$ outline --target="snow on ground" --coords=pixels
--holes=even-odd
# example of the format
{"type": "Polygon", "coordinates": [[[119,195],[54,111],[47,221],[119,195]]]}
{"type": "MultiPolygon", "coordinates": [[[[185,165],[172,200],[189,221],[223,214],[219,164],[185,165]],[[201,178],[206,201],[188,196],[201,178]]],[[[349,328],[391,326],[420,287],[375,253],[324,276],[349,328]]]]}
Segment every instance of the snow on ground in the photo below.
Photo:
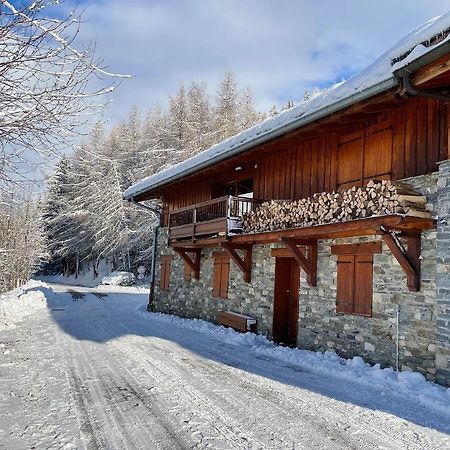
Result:
{"type": "MultiPolygon", "coordinates": [[[[422,374],[415,372],[397,372],[391,368],[381,369],[379,364],[372,366],[364,362],[361,357],[346,359],[339,357],[335,352],[329,351],[323,353],[278,346],[263,336],[250,333],[241,333],[197,319],[184,319],[179,317],[162,314],[153,314],[152,320],[158,320],[170,327],[179,327],[214,337],[214,338],[235,346],[247,347],[251,351],[260,355],[276,359],[282,362],[322,375],[330,375],[336,380],[347,381],[361,385],[375,387],[386,395],[394,395],[400,393],[434,409],[439,413],[446,415],[450,421],[450,390],[431,382],[427,382],[422,374]]],[[[140,312],[147,318],[148,314],[144,309],[140,312]]]]}
{"type": "Polygon", "coordinates": [[[278,347],[261,336],[244,335],[204,322],[144,312],[148,293],[140,289],[109,287],[105,290],[38,283],[0,297],[2,320],[17,326],[0,329],[0,449],[49,448],[123,449],[128,448],[156,449],[197,448],[228,449],[435,449],[450,448],[450,396],[444,388],[426,382],[416,374],[400,374],[367,366],[358,358],[346,361],[330,353],[322,355],[316,353],[278,347]]]}
{"type": "Polygon", "coordinates": [[[23,286],[5,294],[0,294],[0,331],[6,329],[12,329],[16,328],[18,323],[22,321],[27,317],[33,315],[37,310],[47,308],[46,298],[44,293],[48,287],[45,283],[38,281],[31,280],[23,286]],[[40,288],[43,290],[36,290],[36,288],[40,288]]]}

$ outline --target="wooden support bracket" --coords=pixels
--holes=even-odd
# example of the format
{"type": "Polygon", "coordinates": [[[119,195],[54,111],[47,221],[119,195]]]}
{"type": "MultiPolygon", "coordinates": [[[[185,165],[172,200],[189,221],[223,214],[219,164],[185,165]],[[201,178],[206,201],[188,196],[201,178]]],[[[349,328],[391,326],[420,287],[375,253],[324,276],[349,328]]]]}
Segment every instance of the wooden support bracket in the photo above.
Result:
{"type": "Polygon", "coordinates": [[[234,245],[228,242],[223,242],[221,245],[224,249],[230,256],[239,268],[243,273],[243,278],[245,282],[250,283],[251,281],[252,255],[252,245],[243,244],[241,245],[234,245]],[[243,259],[237,252],[236,249],[240,249],[244,251],[244,255],[243,259]]]}
{"type": "Polygon", "coordinates": [[[309,240],[307,241],[297,240],[294,238],[282,238],[282,240],[285,244],[287,248],[291,251],[292,255],[302,269],[306,272],[307,276],[307,281],[310,286],[317,286],[317,241],[313,241],[309,240]],[[307,249],[307,255],[305,256],[302,250],[297,246],[304,245],[307,249]]]}
{"type": "Polygon", "coordinates": [[[192,271],[195,279],[199,280],[200,276],[200,269],[201,249],[199,248],[195,249],[191,248],[184,248],[176,247],[172,249],[178,253],[183,260],[188,264],[192,271]],[[194,258],[193,259],[187,254],[189,253],[193,254],[194,258]]]}
{"type": "Polygon", "coordinates": [[[380,234],[383,240],[387,245],[407,276],[407,285],[409,290],[415,292],[420,291],[420,264],[421,242],[421,236],[420,232],[410,232],[405,235],[407,242],[407,248],[406,250],[393,232],[387,228],[382,226],[379,230],[378,234],[380,234]]]}

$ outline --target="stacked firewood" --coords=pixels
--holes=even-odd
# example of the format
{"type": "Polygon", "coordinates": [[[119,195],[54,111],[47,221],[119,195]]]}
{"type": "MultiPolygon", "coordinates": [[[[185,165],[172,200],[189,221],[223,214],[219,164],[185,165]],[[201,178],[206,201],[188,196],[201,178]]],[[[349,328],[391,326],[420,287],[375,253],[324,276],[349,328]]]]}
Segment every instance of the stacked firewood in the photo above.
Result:
{"type": "Polygon", "coordinates": [[[401,183],[394,184],[384,180],[379,182],[369,181],[366,187],[353,187],[347,190],[340,190],[329,193],[318,193],[308,198],[292,201],[284,201],[276,200],[265,202],[258,208],[245,215],[242,220],[243,232],[250,233],[310,226],[365,218],[375,216],[398,214],[409,216],[430,218],[431,214],[426,208],[427,198],[416,192],[408,185],[401,183]]]}

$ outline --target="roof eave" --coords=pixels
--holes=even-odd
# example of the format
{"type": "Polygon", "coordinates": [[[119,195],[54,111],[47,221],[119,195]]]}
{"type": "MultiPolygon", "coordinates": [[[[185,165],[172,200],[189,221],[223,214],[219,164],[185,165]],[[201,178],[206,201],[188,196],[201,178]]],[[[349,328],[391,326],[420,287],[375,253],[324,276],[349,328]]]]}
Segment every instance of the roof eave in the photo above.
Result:
{"type": "Polygon", "coordinates": [[[232,149],[180,172],[132,194],[122,197],[126,200],[131,200],[161,188],[173,182],[178,181],[197,172],[230,158],[258,145],[265,143],[275,138],[339,111],[362,101],[382,93],[400,84],[400,74],[406,70],[411,73],[429,64],[450,52],[450,40],[448,40],[402,67],[393,72],[393,76],[379,83],[320,109],[312,113],[299,118],[290,123],[270,131],[248,142],[236,146],[232,149]]]}
{"type": "Polygon", "coordinates": [[[161,188],[166,185],[184,178],[206,168],[233,157],[249,149],[313,122],[350,106],[354,104],[386,91],[398,85],[399,81],[393,77],[384,81],[318,110],[280,127],[264,134],[248,142],[238,145],[226,152],[187,169],[168,178],[127,196],[122,197],[126,200],[135,199],[144,194],[161,188]]]}

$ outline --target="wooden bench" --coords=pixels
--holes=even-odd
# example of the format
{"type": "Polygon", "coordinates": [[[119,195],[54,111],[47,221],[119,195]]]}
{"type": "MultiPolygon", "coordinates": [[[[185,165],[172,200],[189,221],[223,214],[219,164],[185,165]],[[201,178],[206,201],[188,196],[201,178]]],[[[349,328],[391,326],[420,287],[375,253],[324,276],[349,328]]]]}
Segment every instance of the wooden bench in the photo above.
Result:
{"type": "Polygon", "coordinates": [[[246,332],[250,331],[252,332],[256,332],[257,324],[257,320],[252,317],[237,313],[228,311],[219,311],[218,316],[218,323],[224,326],[229,327],[241,332],[246,332]]]}

